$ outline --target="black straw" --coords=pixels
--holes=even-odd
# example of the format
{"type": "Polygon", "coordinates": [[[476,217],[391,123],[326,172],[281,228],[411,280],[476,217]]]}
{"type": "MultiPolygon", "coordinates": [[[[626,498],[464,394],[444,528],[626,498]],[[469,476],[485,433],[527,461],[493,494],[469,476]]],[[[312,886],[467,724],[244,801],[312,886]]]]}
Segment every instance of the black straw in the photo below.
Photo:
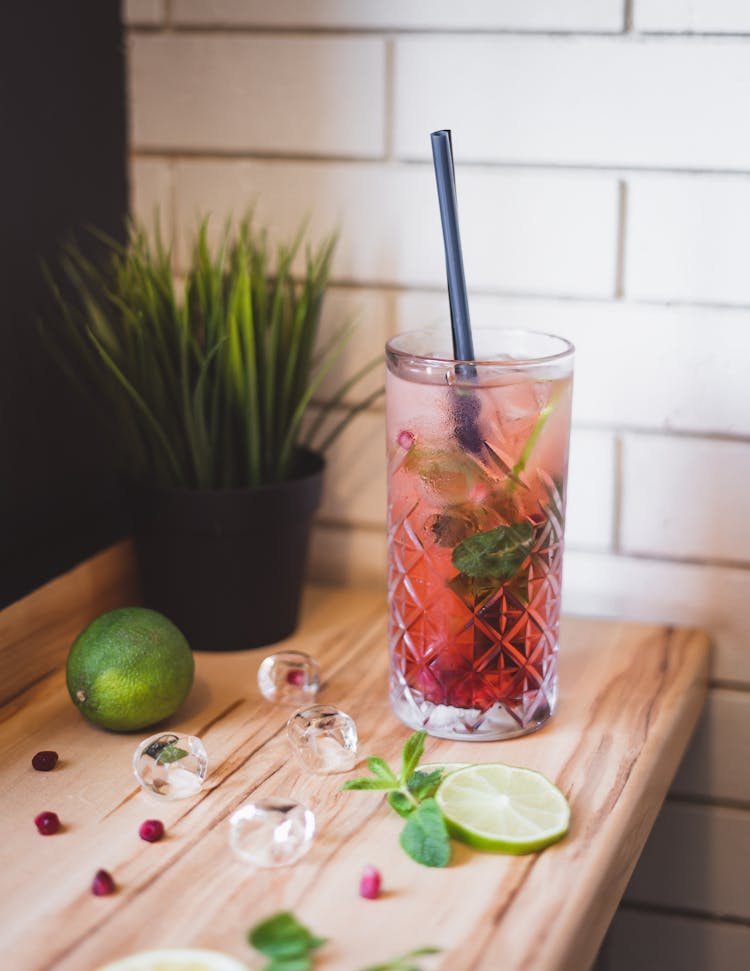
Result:
{"type": "Polygon", "coordinates": [[[444,242],[454,355],[457,361],[474,361],[474,351],[458,222],[457,204],[451,135],[449,129],[431,133],[431,140],[444,242]]]}

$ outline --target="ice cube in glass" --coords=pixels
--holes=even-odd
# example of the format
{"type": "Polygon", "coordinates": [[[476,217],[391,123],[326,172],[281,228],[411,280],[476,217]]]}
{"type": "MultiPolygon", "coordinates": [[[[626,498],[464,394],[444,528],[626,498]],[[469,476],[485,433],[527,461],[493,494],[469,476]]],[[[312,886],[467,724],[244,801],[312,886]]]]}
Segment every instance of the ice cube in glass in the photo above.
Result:
{"type": "Polygon", "coordinates": [[[300,709],[291,716],[287,724],[288,739],[296,756],[309,771],[320,774],[329,774],[349,771],[357,762],[358,733],[354,720],[346,713],[332,705],[317,705],[300,709]]]}
{"type": "Polygon", "coordinates": [[[285,866],[296,862],[307,853],[311,846],[315,831],[315,818],[313,812],[303,805],[291,799],[282,797],[270,797],[242,805],[230,818],[229,840],[232,851],[243,861],[265,868],[285,866]]]}
{"type": "Polygon", "coordinates": [[[261,663],[258,670],[258,685],[262,695],[271,702],[287,705],[300,705],[313,700],[319,689],[320,671],[317,661],[305,653],[296,651],[281,651],[269,655],[261,663]]]}
{"type": "Polygon", "coordinates": [[[190,797],[199,792],[207,775],[208,763],[206,750],[201,740],[196,736],[172,733],[160,733],[141,741],[133,756],[133,771],[143,789],[162,798],[172,800],[190,797]]]}

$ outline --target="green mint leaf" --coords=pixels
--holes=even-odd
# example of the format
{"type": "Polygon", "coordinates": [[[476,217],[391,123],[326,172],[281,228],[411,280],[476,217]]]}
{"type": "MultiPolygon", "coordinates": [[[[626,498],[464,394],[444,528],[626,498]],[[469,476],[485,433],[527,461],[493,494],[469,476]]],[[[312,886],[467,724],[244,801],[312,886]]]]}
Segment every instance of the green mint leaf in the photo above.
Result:
{"type": "Polygon", "coordinates": [[[412,734],[407,740],[402,751],[402,765],[399,780],[402,786],[406,784],[414,772],[423,754],[425,741],[427,734],[424,730],[412,734]]]}
{"type": "Polygon", "coordinates": [[[412,814],[416,808],[414,803],[404,792],[397,790],[393,790],[386,795],[386,800],[393,810],[405,819],[412,814]]]}
{"type": "Polygon", "coordinates": [[[428,798],[422,802],[408,818],[400,839],[400,843],[405,852],[417,862],[428,867],[446,867],[450,859],[451,853],[449,837],[445,822],[441,812],[434,799],[428,798]]]}
{"type": "Polygon", "coordinates": [[[455,547],[452,556],[452,563],[459,571],[471,577],[492,577],[502,580],[509,580],[521,566],[533,546],[534,530],[530,523],[523,522],[507,526],[501,526],[470,536],[455,547]]]}
{"type": "Polygon", "coordinates": [[[370,756],[367,760],[368,767],[374,776],[378,778],[390,782],[394,788],[398,786],[398,779],[385,761],[381,758],[374,756],[370,756]]]}
{"type": "Polygon", "coordinates": [[[256,925],[249,931],[248,940],[255,949],[277,962],[294,958],[305,958],[308,951],[318,948],[325,943],[325,939],[316,937],[289,912],[279,912],[256,925]]]}
{"type": "Polygon", "coordinates": [[[430,772],[418,771],[414,772],[408,781],[407,787],[410,793],[419,801],[423,800],[434,795],[442,779],[442,769],[437,769],[430,772]]]}
{"type": "Polygon", "coordinates": [[[169,764],[180,760],[188,755],[187,751],[173,744],[169,744],[161,749],[157,757],[156,761],[162,764],[169,764]]]}
{"type": "MultiPolygon", "coordinates": [[[[342,790],[392,790],[395,784],[388,780],[373,778],[357,778],[359,779],[349,780],[342,785],[342,790]]],[[[396,779],[395,785],[399,785],[396,779]]]]}
{"type": "Polygon", "coordinates": [[[264,966],[263,971],[309,971],[312,967],[312,959],[307,955],[302,956],[282,958],[272,958],[271,961],[264,966]]]}
{"type": "Polygon", "coordinates": [[[392,958],[385,962],[362,969],[362,971],[421,971],[411,963],[413,958],[440,953],[441,949],[436,947],[428,946],[412,950],[402,955],[392,958]]]}

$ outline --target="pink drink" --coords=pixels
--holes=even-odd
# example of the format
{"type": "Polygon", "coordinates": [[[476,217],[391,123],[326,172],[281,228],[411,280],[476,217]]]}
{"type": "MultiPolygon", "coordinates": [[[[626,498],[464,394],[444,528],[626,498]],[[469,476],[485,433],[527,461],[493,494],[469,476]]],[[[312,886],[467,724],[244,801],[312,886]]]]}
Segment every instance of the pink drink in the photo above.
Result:
{"type": "Polygon", "coordinates": [[[405,724],[441,737],[498,739],[523,734],[541,726],[554,710],[557,687],[557,659],[566,482],[572,384],[572,347],[561,337],[499,330],[475,334],[478,363],[455,365],[449,349],[437,347],[435,334],[404,334],[387,345],[387,439],[388,451],[389,629],[392,707],[405,724]]]}

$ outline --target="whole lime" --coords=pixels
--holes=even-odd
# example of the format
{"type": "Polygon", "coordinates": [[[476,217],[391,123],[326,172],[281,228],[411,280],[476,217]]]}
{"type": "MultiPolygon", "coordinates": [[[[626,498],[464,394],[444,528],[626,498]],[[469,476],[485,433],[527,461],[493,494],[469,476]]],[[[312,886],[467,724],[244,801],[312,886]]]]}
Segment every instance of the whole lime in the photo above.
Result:
{"type": "Polygon", "coordinates": [[[156,611],[139,607],[126,607],[110,611],[97,618],[77,637],[70,650],[67,661],[67,687],[72,700],[83,716],[91,722],[114,731],[129,731],[145,728],[173,714],[189,695],[194,675],[194,658],[185,637],[169,619],[156,611]]]}

